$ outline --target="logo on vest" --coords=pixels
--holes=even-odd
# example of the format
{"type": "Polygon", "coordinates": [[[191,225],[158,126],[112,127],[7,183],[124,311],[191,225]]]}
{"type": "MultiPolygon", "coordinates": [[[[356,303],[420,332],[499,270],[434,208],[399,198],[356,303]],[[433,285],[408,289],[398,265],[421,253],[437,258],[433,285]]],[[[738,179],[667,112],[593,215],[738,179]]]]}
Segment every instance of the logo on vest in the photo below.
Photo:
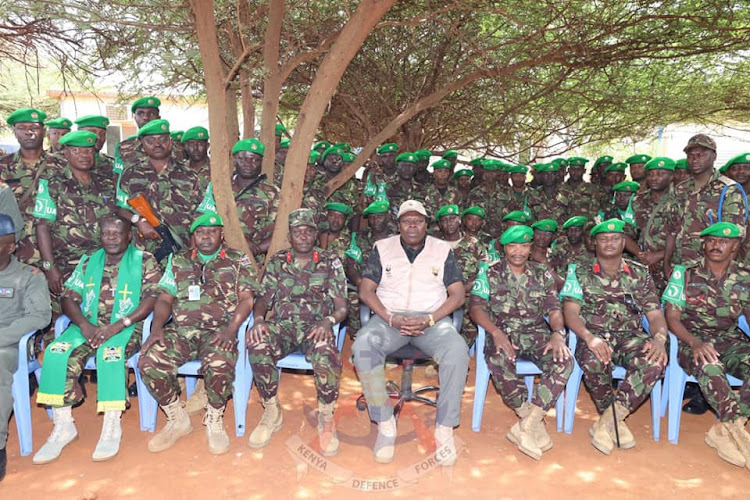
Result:
{"type": "Polygon", "coordinates": [[[56,342],[50,346],[50,352],[57,354],[62,354],[68,351],[72,344],[69,342],[56,342]]]}
{"type": "Polygon", "coordinates": [[[108,347],[104,348],[104,351],[101,359],[105,362],[116,362],[122,360],[122,347],[118,346],[108,347]]]}

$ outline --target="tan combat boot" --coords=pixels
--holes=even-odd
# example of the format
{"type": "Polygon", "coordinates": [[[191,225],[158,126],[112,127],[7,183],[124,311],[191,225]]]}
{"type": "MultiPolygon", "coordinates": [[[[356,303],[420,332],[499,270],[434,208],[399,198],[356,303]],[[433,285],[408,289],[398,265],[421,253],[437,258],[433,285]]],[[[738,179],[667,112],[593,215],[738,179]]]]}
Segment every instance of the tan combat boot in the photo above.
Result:
{"type": "Polygon", "coordinates": [[[740,467],[745,467],[746,463],[745,458],[738,448],[731,436],[725,422],[718,422],[710,428],[705,437],[706,444],[717,451],[719,457],[733,465],[740,467]]]}
{"type": "MultiPolygon", "coordinates": [[[[552,448],[552,441],[550,435],[547,433],[543,417],[533,426],[532,433],[536,439],[536,443],[542,452],[545,452],[552,448]]],[[[518,445],[521,438],[521,422],[516,422],[511,428],[506,438],[514,444],[518,445]]],[[[527,417],[530,411],[532,405],[528,402],[524,402],[521,407],[515,409],[516,414],[522,419],[527,417]]]]}
{"type": "Polygon", "coordinates": [[[746,431],[745,426],[747,419],[740,417],[731,422],[724,422],[723,424],[727,429],[731,438],[738,449],[745,459],[745,466],[750,468],[750,434],[746,431]]]}
{"type": "Polygon", "coordinates": [[[185,404],[185,411],[190,415],[195,415],[205,410],[207,406],[208,402],[203,378],[199,378],[196,383],[194,392],[188,399],[185,404]]]}
{"type": "Polygon", "coordinates": [[[339,446],[339,440],[337,436],[334,414],[335,403],[324,404],[319,402],[318,425],[317,427],[321,452],[323,456],[333,456],[337,454],[339,446]]]}
{"type": "Polygon", "coordinates": [[[167,417],[167,422],[163,429],[148,441],[148,450],[155,453],[165,450],[173,446],[178,439],[191,433],[193,429],[189,416],[185,411],[180,400],[176,399],[175,401],[165,406],[160,406],[167,417]]]}
{"type": "MultiPolygon", "coordinates": [[[[506,437],[518,447],[519,451],[536,460],[541,458],[543,451],[538,442],[537,435],[540,434],[539,426],[544,427],[543,421],[544,413],[540,407],[525,402],[517,412],[522,418],[517,427],[514,426],[506,437]]],[[[551,447],[551,439],[547,436],[549,440],[549,447],[551,447]]]]}
{"type": "Polygon", "coordinates": [[[614,443],[610,433],[613,431],[613,407],[611,404],[593,425],[589,432],[592,437],[591,444],[598,450],[606,455],[610,455],[614,447],[614,443]]]}
{"type": "Polygon", "coordinates": [[[203,423],[206,427],[206,431],[208,442],[209,450],[212,454],[219,455],[227,452],[230,446],[229,439],[224,427],[223,416],[225,405],[220,408],[215,408],[210,405],[207,405],[203,423]]]}
{"type": "Polygon", "coordinates": [[[259,423],[250,435],[248,444],[250,448],[260,449],[266,446],[271,440],[272,434],[280,430],[282,426],[282,414],[280,404],[277,396],[273,397],[263,401],[264,412],[259,423]]]}

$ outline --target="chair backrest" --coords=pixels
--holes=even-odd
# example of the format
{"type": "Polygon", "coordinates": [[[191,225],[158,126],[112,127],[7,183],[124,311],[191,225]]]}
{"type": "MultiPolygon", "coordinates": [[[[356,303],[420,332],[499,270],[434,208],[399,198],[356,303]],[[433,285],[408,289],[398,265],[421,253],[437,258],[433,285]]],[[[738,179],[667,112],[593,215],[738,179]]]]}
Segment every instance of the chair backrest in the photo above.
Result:
{"type": "MultiPolygon", "coordinates": [[[[457,332],[461,331],[463,320],[463,308],[458,308],[451,313],[453,325],[457,332]]],[[[369,321],[372,315],[372,312],[368,306],[360,302],[360,321],[363,326],[369,321]]]]}

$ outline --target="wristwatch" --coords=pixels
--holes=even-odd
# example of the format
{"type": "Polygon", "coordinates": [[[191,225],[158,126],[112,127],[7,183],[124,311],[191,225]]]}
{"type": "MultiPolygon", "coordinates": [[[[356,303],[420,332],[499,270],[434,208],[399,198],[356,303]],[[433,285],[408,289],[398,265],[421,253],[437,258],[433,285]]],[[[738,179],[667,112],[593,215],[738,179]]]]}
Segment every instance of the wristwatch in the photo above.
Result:
{"type": "Polygon", "coordinates": [[[551,333],[553,334],[558,333],[563,337],[565,337],[565,331],[561,329],[560,330],[556,330],[551,333]]]}
{"type": "Polygon", "coordinates": [[[122,318],[122,322],[125,327],[128,327],[132,325],[132,320],[128,317],[130,316],[124,316],[126,317],[122,318]]]}
{"type": "Polygon", "coordinates": [[[131,216],[130,220],[132,224],[136,224],[140,221],[141,217],[141,215],[137,213],[136,213],[131,216]]]}
{"type": "Polygon", "coordinates": [[[54,266],[54,262],[46,260],[42,260],[40,263],[40,267],[41,267],[43,271],[47,272],[51,270],[54,266]]]}
{"type": "Polygon", "coordinates": [[[431,327],[435,325],[435,322],[432,314],[430,314],[428,315],[429,321],[429,326],[431,327]]]}

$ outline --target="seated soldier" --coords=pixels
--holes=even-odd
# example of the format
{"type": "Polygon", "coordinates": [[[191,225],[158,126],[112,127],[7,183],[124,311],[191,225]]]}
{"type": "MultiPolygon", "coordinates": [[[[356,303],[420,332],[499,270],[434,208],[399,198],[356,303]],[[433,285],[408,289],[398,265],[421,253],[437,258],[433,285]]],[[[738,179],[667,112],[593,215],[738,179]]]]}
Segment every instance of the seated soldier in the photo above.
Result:
{"type": "Polygon", "coordinates": [[[682,266],[676,266],[663,296],[669,329],[679,338],[679,363],[689,375],[695,376],[706,400],[716,412],[719,419],[706,434],[705,442],[717,451],[720,457],[733,465],[750,467],[750,436],[745,428],[750,412],[750,344],[750,340],[736,325],[741,314],[750,315],[750,273],[740,262],[733,262],[741,240],[741,229],[733,223],[718,222],[703,230],[700,234],[703,239],[703,258],[682,266]],[[746,381],[736,393],[729,384],[727,373],[746,381]]]}
{"type": "Polygon", "coordinates": [[[160,272],[156,259],[149,253],[139,250],[130,244],[130,223],[114,215],[103,217],[99,223],[101,248],[89,256],[83,256],[65,285],[61,300],[61,309],[71,320],[70,326],[46,349],[37,403],[52,406],[54,425],[51,435],[33,458],[33,464],[45,464],[56,460],[67,445],[78,436],[72,415],[72,406],[82,401],[84,394],[79,378],[89,357],[95,354],[98,377],[97,394],[97,412],[104,412],[101,436],[92,456],[93,461],[106,461],[118,454],[122,434],[120,418],[126,406],[127,359],[140,349],[142,321],[153,309],[160,272]]]}
{"type": "Polygon", "coordinates": [[[501,237],[505,257],[490,265],[486,271],[483,265],[470,297],[472,319],[486,330],[484,355],[496,386],[506,404],[512,408],[521,419],[520,423],[515,423],[506,437],[517,446],[520,451],[537,460],[552,447],[552,441],[545,429],[543,418],[560,396],[572,371],[573,364],[569,350],[565,343],[564,321],[554,282],[545,264],[530,262],[531,242],[536,233],[528,226],[521,225],[508,228],[501,237]],[[516,375],[516,359],[518,355],[533,362],[542,372],[530,404],[523,378],[516,375]],[[548,315],[552,331],[545,320],[548,315]]]}
{"type": "Polygon", "coordinates": [[[207,212],[196,219],[190,227],[192,248],[170,256],[159,286],[161,291],[154,308],[154,317],[150,335],[143,347],[139,363],[139,371],[146,386],[167,416],[167,424],[148,443],[149,452],[158,452],[168,449],[180,438],[193,431],[190,419],[179,398],[180,389],[176,371],[185,362],[196,359],[200,360],[208,402],[204,420],[210,453],[223,454],[229,449],[229,439],[223,426],[223,414],[227,401],[232,394],[235,368],[238,353],[237,332],[252,310],[253,294],[258,288],[253,265],[249,257],[226,246],[223,241],[223,221],[217,213],[207,212]],[[171,315],[172,322],[163,327],[171,315]]]}
{"type": "MultiPolygon", "coordinates": [[[[13,218],[7,214],[0,212],[0,482],[5,477],[7,458],[6,445],[8,433],[8,425],[13,406],[13,400],[11,388],[18,361],[18,345],[21,338],[28,332],[44,328],[50,323],[51,311],[48,286],[43,274],[38,269],[19,262],[14,253],[20,232],[16,230],[13,218]]],[[[19,221],[18,229],[22,228],[22,221],[19,221]]]]}
{"type": "Polygon", "coordinates": [[[328,456],[337,454],[339,442],[336,433],[333,414],[338,395],[342,364],[332,327],[347,317],[346,282],[342,263],[338,255],[316,248],[317,231],[314,211],[310,209],[297,209],[289,215],[289,238],[291,249],[280,251],[270,258],[261,286],[263,293],[257,297],[254,309],[255,324],[247,336],[250,362],[254,380],[263,400],[264,412],[260,422],[250,435],[249,446],[256,449],[263,448],[269,443],[273,433],[282,427],[282,414],[277,394],[278,390],[279,374],[276,363],[291,352],[302,351],[313,367],[319,409],[318,430],[322,454],[328,456]],[[272,308],[274,312],[272,322],[265,322],[265,316],[272,308]]]}
{"type": "Polygon", "coordinates": [[[592,445],[604,454],[610,455],[616,441],[619,448],[628,449],[635,446],[635,439],[623,420],[641,405],[662,375],[667,361],[664,345],[667,333],[666,323],[646,267],[622,257],[625,246],[624,221],[617,219],[609,219],[593,227],[591,231],[595,246],[595,258],[582,263],[569,265],[565,284],[561,294],[566,325],[575,332],[579,339],[575,354],[583,373],[583,379],[601,416],[591,429],[592,445]],[[626,374],[614,396],[612,385],[613,363],[625,367],[626,374]],[[643,330],[641,320],[643,313],[649,321],[652,338],[643,330]],[[616,417],[618,433],[614,432],[616,417]]]}

